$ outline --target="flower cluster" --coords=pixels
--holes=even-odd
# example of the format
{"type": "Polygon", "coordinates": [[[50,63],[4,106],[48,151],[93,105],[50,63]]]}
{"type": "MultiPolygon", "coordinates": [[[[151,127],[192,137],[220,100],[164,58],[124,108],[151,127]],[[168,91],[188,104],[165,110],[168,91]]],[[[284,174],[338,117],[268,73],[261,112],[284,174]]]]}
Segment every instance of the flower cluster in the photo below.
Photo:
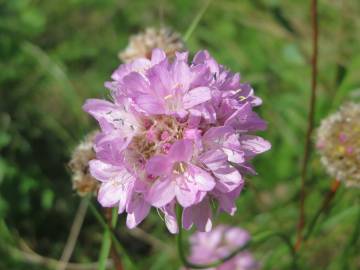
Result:
{"type": "MultiPolygon", "coordinates": [[[[195,264],[208,264],[214,262],[215,260],[223,258],[236,249],[245,246],[250,239],[248,232],[240,228],[234,227],[230,227],[223,225],[219,225],[210,232],[206,233],[202,232],[197,232],[191,236],[190,241],[191,254],[189,260],[191,262],[195,264]]],[[[215,268],[207,268],[207,270],[256,270],[260,267],[259,263],[255,260],[250,252],[245,250],[237,254],[236,256],[215,268]]]]}
{"type": "Polygon", "coordinates": [[[167,28],[154,28],[150,27],[145,29],[145,31],[131,36],[129,42],[128,46],[124,50],[119,53],[119,59],[123,61],[124,63],[128,63],[138,58],[151,58],[152,50],[156,48],[159,48],[165,51],[166,55],[169,57],[175,56],[175,52],[179,51],[183,51],[185,49],[185,45],[181,38],[180,34],[172,31],[167,28]]]}
{"type": "Polygon", "coordinates": [[[330,175],[340,181],[344,181],[349,186],[355,186],[360,187],[360,104],[350,103],[347,104],[343,105],[340,110],[323,120],[317,132],[317,148],[321,155],[321,161],[330,175]]]}
{"type": "Polygon", "coordinates": [[[261,100],[255,96],[250,85],[241,83],[239,74],[232,73],[216,62],[207,51],[199,51],[189,65],[188,60],[188,53],[176,53],[176,57],[171,62],[162,49],[154,49],[151,59],[139,58],[127,64],[121,65],[112,75],[112,81],[105,83],[112,96],[112,102],[98,99],[87,100],[83,108],[97,120],[101,128],[101,133],[95,138],[94,147],[97,159],[90,161],[90,170],[92,175],[102,183],[97,197],[103,207],[118,207],[120,213],[127,212],[127,227],[132,228],[138,225],[148,214],[151,207],[155,207],[164,214],[164,220],[170,232],[176,233],[178,229],[174,207],[179,204],[183,209],[183,228],[188,229],[194,224],[200,231],[208,231],[212,227],[212,210],[211,205],[218,204],[218,209],[233,214],[236,210],[235,201],[244,185],[244,174],[256,173],[249,162],[254,156],[269,149],[271,145],[262,138],[248,133],[266,129],[266,123],[253,111],[253,107],[261,104],[261,100]]]}
{"type": "Polygon", "coordinates": [[[69,163],[69,167],[72,173],[72,180],[73,188],[80,196],[84,196],[88,194],[94,193],[98,190],[99,184],[97,180],[92,177],[89,171],[89,161],[95,158],[95,153],[93,149],[93,141],[98,131],[93,131],[87,135],[83,141],[74,149],[71,159],[69,163]]]}

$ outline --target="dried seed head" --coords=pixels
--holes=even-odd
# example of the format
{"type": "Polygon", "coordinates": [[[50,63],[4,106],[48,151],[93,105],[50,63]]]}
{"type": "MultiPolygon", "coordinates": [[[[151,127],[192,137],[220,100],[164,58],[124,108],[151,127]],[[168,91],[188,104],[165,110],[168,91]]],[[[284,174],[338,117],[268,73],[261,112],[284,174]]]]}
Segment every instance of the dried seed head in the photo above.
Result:
{"type": "Polygon", "coordinates": [[[146,28],[145,31],[130,37],[129,43],[125,50],[121,51],[118,56],[125,64],[137,58],[151,58],[152,49],[159,48],[164,50],[168,57],[173,57],[176,51],[183,51],[185,48],[184,42],[183,42],[179,33],[173,32],[167,28],[162,28],[158,29],[152,28],[146,28]]]}
{"type": "Polygon", "coordinates": [[[337,179],[345,182],[347,186],[355,186],[360,187],[360,104],[348,103],[342,106],[339,111],[331,115],[323,120],[317,132],[317,147],[321,157],[321,161],[330,175],[337,179]]]}
{"type": "Polygon", "coordinates": [[[90,174],[89,169],[89,161],[95,158],[95,153],[93,149],[93,141],[98,131],[93,131],[87,135],[83,141],[75,148],[72,154],[72,157],[69,163],[69,166],[72,172],[72,177],[73,189],[75,189],[80,196],[84,196],[90,193],[93,193],[97,191],[99,185],[97,180],[93,178],[90,174]]]}

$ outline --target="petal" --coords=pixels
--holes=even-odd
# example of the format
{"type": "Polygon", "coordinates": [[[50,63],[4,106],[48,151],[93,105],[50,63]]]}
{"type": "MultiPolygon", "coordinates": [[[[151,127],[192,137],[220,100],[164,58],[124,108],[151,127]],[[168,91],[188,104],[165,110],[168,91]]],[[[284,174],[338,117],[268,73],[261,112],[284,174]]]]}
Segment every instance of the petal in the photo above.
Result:
{"type": "Polygon", "coordinates": [[[194,58],[193,63],[198,64],[206,64],[207,66],[213,74],[218,74],[219,72],[219,65],[210,55],[208,51],[204,50],[199,52],[194,56],[194,58]]]}
{"type": "Polygon", "coordinates": [[[200,65],[191,66],[192,79],[191,80],[190,88],[193,88],[206,85],[210,85],[212,78],[213,80],[213,75],[211,74],[209,69],[206,65],[202,64],[198,64],[200,65]]]}
{"type": "Polygon", "coordinates": [[[179,60],[179,58],[175,59],[174,63],[172,64],[170,72],[171,72],[171,76],[173,81],[173,86],[178,87],[183,90],[188,90],[191,78],[191,74],[190,69],[187,63],[183,60],[182,61],[181,56],[179,60]]]}
{"type": "Polygon", "coordinates": [[[189,53],[187,52],[175,52],[175,55],[177,60],[181,60],[187,62],[188,60],[189,53]]]}
{"type": "Polygon", "coordinates": [[[193,143],[192,141],[188,139],[183,139],[185,140],[180,140],[175,142],[171,147],[169,151],[168,156],[171,160],[176,161],[188,161],[191,159],[193,152],[193,143]]]}
{"type": "Polygon", "coordinates": [[[172,169],[173,164],[169,158],[167,156],[163,155],[157,155],[148,160],[146,164],[146,172],[151,175],[156,176],[166,175],[170,173],[172,169]]]}
{"type": "Polygon", "coordinates": [[[183,209],[182,220],[182,224],[183,228],[187,230],[191,229],[192,225],[193,225],[193,221],[192,208],[194,206],[191,206],[183,209]]]}
{"type": "Polygon", "coordinates": [[[162,207],[164,206],[174,199],[175,195],[175,182],[168,178],[166,179],[160,179],[156,181],[155,182],[151,187],[149,191],[146,196],[146,199],[152,206],[157,207],[162,207]]]}
{"type": "Polygon", "coordinates": [[[96,99],[88,99],[82,107],[84,111],[85,111],[95,118],[99,123],[103,131],[108,131],[113,129],[113,125],[114,123],[112,117],[110,116],[113,112],[117,110],[116,106],[112,103],[104,100],[96,99]]]}
{"type": "Polygon", "coordinates": [[[138,121],[135,115],[128,112],[124,105],[116,105],[110,102],[104,100],[96,99],[88,99],[83,106],[83,109],[95,118],[99,123],[101,127],[104,132],[110,132],[115,130],[124,136],[132,135],[138,128],[138,121]]]}
{"type": "Polygon", "coordinates": [[[211,128],[204,134],[203,139],[205,141],[210,145],[215,144],[222,144],[225,137],[227,136],[235,133],[235,131],[232,127],[228,126],[220,126],[218,127],[213,127],[211,128]]]}
{"type": "Polygon", "coordinates": [[[115,178],[122,174],[123,167],[115,166],[111,164],[98,160],[91,160],[89,163],[89,167],[91,175],[98,180],[104,182],[110,181],[110,180],[115,178]]]}
{"type": "Polygon", "coordinates": [[[227,166],[229,167],[221,169],[213,172],[215,176],[219,179],[216,183],[216,188],[222,191],[223,192],[229,192],[233,190],[238,187],[238,186],[243,184],[244,181],[241,175],[237,169],[231,166],[227,166]]]}
{"type": "Polygon", "coordinates": [[[98,200],[100,204],[104,207],[111,207],[116,205],[119,201],[121,196],[123,195],[122,190],[121,188],[114,188],[113,184],[109,181],[101,185],[101,186],[98,193],[98,200]]]}
{"type": "Polygon", "coordinates": [[[150,94],[151,92],[150,87],[149,89],[149,84],[141,74],[137,72],[131,72],[131,73],[123,78],[123,84],[129,96],[134,97],[137,95],[142,94],[150,94]]]}
{"type": "Polygon", "coordinates": [[[227,156],[222,150],[218,149],[216,150],[210,150],[202,154],[199,158],[200,161],[208,168],[213,171],[215,171],[221,168],[227,167],[228,166],[227,161],[227,156]]]}
{"type": "Polygon", "coordinates": [[[143,220],[149,213],[151,207],[143,198],[136,194],[134,194],[132,199],[129,203],[127,212],[128,212],[126,223],[128,228],[132,229],[132,228],[136,227],[139,223],[143,221],[143,220]]]}
{"type": "Polygon", "coordinates": [[[207,197],[204,199],[198,204],[192,207],[193,211],[193,220],[195,225],[199,231],[206,232],[210,232],[212,228],[212,213],[210,205],[210,203],[207,197]]]}
{"type": "Polygon", "coordinates": [[[123,151],[128,145],[131,141],[133,135],[126,136],[119,132],[115,131],[108,133],[102,133],[97,136],[94,143],[94,149],[96,153],[96,157],[101,160],[115,165],[121,165],[123,160],[123,151]]]}
{"type": "Polygon", "coordinates": [[[154,65],[158,64],[159,63],[165,59],[166,59],[166,54],[162,49],[156,48],[154,50],[153,48],[151,59],[151,64],[154,65]]]}
{"type": "Polygon", "coordinates": [[[267,126],[266,122],[259,117],[256,113],[252,111],[252,107],[250,103],[247,102],[241,107],[237,110],[225,121],[224,125],[227,126],[231,126],[241,131],[247,131],[264,130],[268,127],[267,126]]]}
{"type": "Polygon", "coordinates": [[[134,98],[135,103],[143,110],[148,113],[152,115],[164,114],[165,113],[165,109],[164,104],[161,99],[155,96],[149,95],[139,95],[134,98]]]}
{"type": "Polygon", "coordinates": [[[186,184],[190,187],[197,190],[202,191],[208,191],[212,190],[215,186],[215,181],[213,177],[208,173],[204,170],[196,166],[191,164],[187,164],[187,170],[184,174],[184,178],[186,179],[186,184]]]}
{"type": "Polygon", "coordinates": [[[198,52],[197,52],[194,57],[193,59],[193,63],[196,64],[203,64],[206,60],[210,58],[210,55],[207,50],[202,50],[198,52]]]}
{"type": "Polygon", "coordinates": [[[240,144],[238,135],[236,134],[229,134],[228,136],[224,137],[224,140],[222,145],[222,149],[227,156],[228,160],[229,161],[235,163],[241,163],[245,161],[245,155],[243,150],[240,144]]]}
{"type": "Polygon", "coordinates": [[[237,164],[233,164],[233,166],[237,168],[242,174],[246,174],[257,175],[256,171],[255,170],[251,164],[247,162],[243,162],[245,163],[237,164]]]}
{"type": "Polygon", "coordinates": [[[161,212],[162,210],[164,214],[165,223],[170,233],[174,234],[178,233],[179,230],[176,216],[175,209],[175,201],[172,201],[172,202],[165,206],[166,207],[161,208],[161,212]]]}
{"type": "Polygon", "coordinates": [[[241,185],[232,191],[227,193],[223,193],[216,190],[213,191],[212,194],[218,201],[219,203],[220,210],[224,211],[230,214],[230,215],[234,215],[237,209],[235,202],[237,197],[238,197],[243,188],[244,184],[241,184],[241,185]]]}
{"type": "Polygon", "coordinates": [[[170,74],[168,68],[168,63],[166,59],[165,60],[156,65],[155,65],[148,71],[147,76],[150,82],[150,87],[158,97],[165,97],[171,94],[172,94],[172,83],[170,78],[170,74]]]}
{"type": "Polygon", "coordinates": [[[271,144],[267,141],[260,137],[256,136],[249,135],[245,135],[240,137],[240,141],[242,149],[244,150],[247,157],[251,157],[269,150],[271,148],[271,144]]]}
{"type": "Polygon", "coordinates": [[[117,205],[119,206],[119,213],[123,212],[130,195],[132,186],[132,183],[123,183],[120,181],[114,180],[103,183],[102,186],[101,184],[98,194],[98,200],[100,204],[104,207],[113,207],[117,205]]]}
{"type": "Polygon", "coordinates": [[[118,69],[115,70],[111,76],[112,79],[116,81],[120,81],[126,76],[130,73],[135,71],[138,72],[143,72],[151,66],[151,62],[148,59],[144,58],[139,58],[127,64],[120,65],[118,69]]]}
{"type": "Polygon", "coordinates": [[[175,193],[177,200],[181,206],[185,207],[185,208],[190,206],[199,202],[198,195],[197,197],[198,192],[198,188],[192,183],[190,183],[182,176],[181,176],[177,178],[177,183],[175,187],[175,193]]]}
{"type": "Polygon", "coordinates": [[[250,239],[250,234],[245,230],[240,228],[234,227],[230,228],[225,232],[225,233],[224,237],[226,242],[230,244],[233,247],[240,247],[245,245],[250,239]]]}
{"type": "Polygon", "coordinates": [[[187,92],[183,97],[183,105],[185,109],[189,109],[195,106],[205,102],[211,99],[211,93],[210,88],[206,87],[197,87],[187,92]]]}

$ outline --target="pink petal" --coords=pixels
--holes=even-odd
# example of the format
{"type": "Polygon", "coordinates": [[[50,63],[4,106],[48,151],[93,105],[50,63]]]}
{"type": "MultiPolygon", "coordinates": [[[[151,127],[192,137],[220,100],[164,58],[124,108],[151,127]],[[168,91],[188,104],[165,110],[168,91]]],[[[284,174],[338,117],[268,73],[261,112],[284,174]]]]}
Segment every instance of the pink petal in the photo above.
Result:
{"type": "Polygon", "coordinates": [[[187,62],[188,60],[189,53],[187,52],[175,52],[176,58],[177,60],[187,62]]]}
{"type": "Polygon", "coordinates": [[[115,70],[111,76],[112,79],[116,81],[121,81],[125,76],[134,71],[139,72],[143,72],[151,66],[151,62],[148,59],[144,58],[139,58],[127,64],[120,65],[118,69],[115,70]]]}
{"type": "Polygon", "coordinates": [[[233,228],[229,228],[225,233],[225,241],[235,248],[237,247],[244,246],[250,239],[251,238],[249,233],[245,230],[240,228],[232,227],[233,228]]]}
{"type": "Polygon", "coordinates": [[[246,131],[265,130],[267,126],[266,122],[259,117],[256,113],[252,111],[252,107],[250,103],[247,102],[240,108],[236,111],[225,121],[224,125],[234,127],[234,128],[239,130],[240,131],[246,131]]]}
{"type": "Polygon", "coordinates": [[[165,223],[170,233],[174,234],[178,233],[179,228],[178,227],[177,219],[175,209],[175,201],[172,201],[172,202],[165,206],[166,207],[161,208],[161,210],[164,214],[165,223]]]}
{"type": "Polygon", "coordinates": [[[152,63],[150,64],[155,65],[159,63],[165,59],[166,59],[166,54],[162,49],[156,48],[152,51],[151,62],[152,63]]]}
{"type": "Polygon", "coordinates": [[[104,207],[113,207],[117,205],[118,205],[119,209],[119,213],[122,213],[124,211],[125,207],[130,195],[132,186],[132,183],[128,182],[127,183],[123,183],[119,180],[113,180],[106,182],[101,185],[98,194],[98,200],[100,204],[104,207]]]}
{"type": "Polygon", "coordinates": [[[213,177],[208,173],[204,170],[196,166],[191,164],[187,164],[188,167],[186,172],[184,173],[184,177],[186,180],[187,185],[193,188],[194,189],[202,191],[208,191],[212,190],[215,186],[215,181],[213,177]]]}
{"type": "Polygon", "coordinates": [[[183,228],[187,230],[191,229],[191,228],[193,224],[193,219],[192,210],[194,206],[189,206],[191,207],[184,208],[183,211],[182,220],[182,224],[183,228]]]}
{"type": "Polygon", "coordinates": [[[197,87],[187,92],[183,97],[183,105],[185,109],[189,109],[195,106],[205,102],[211,99],[211,93],[210,88],[206,87],[197,87]]]}
{"type": "Polygon", "coordinates": [[[188,230],[189,230],[194,223],[195,225],[199,231],[207,232],[211,231],[212,225],[212,213],[210,205],[210,203],[207,197],[197,204],[184,209],[183,214],[183,227],[188,230]]]}
{"type": "Polygon", "coordinates": [[[180,140],[175,142],[171,147],[168,154],[169,158],[174,161],[188,161],[191,159],[193,152],[193,145],[192,141],[188,139],[183,139],[185,140],[180,140]]]}
{"type": "Polygon", "coordinates": [[[199,160],[208,168],[213,171],[220,169],[218,168],[223,168],[228,166],[227,161],[227,156],[222,150],[218,149],[216,150],[211,150],[204,153],[199,157],[199,160]]]}
{"type": "Polygon", "coordinates": [[[99,123],[103,131],[108,131],[113,129],[113,125],[114,123],[111,114],[118,109],[113,103],[104,100],[96,99],[88,99],[82,107],[84,111],[85,111],[95,118],[99,123]]]}
{"type": "Polygon", "coordinates": [[[134,99],[135,103],[143,110],[148,113],[152,115],[163,114],[165,113],[165,108],[163,102],[158,98],[154,96],[148,95],[140,95],[135,98],[134,99]]]}
{"type": "Polygon", "coordinates": [[[220,126],[218,127],[213,127],[206,131],[203,137],[203,140],[207,142],[211,145],[212,144],[221,144],[225,137],[227,136],[235,133],[235,131],[232,127],[228,126],[220,126]]]}
{"type": "Polygon", "coordinates": [[[160,179],[156,181],[155,182],[151,187],[146,197],[146,199],[152,206],[157,207],[162,207],[164,206],[174,199],[175,195],[175,182],[170,179],[171,178],[168,178],[164,179],[160,179]]]}
{"type": "Polygon", "coordinates": [[[219,179],[216,184],[216,188],[222,191],[223,192],[229,192],[233,190],[238,187],[238,186],[243,184],[244,181],[241,175],[237,169],[233,167],[229,166],[227,168],[221,169],[218,170],[213,172],[215,176],[219,179]]]}
{"type": "Polygon", "coordinates": [[[172,65],[171,69],[171,73],[173,81],[174,86],[178,86],[181,89],[186,91],[189,87],[191,76],[190,68],[189,67],[187,63],[183,60],[182,60],[180,56],[180,59],[175,59],[174,63],[172,65]]]}
{"type": "Polygon", "coordinates": [[[154,94],[160,98],[161,97],[163,98],[171,94],[172,94],[172,83],[170,78],[170,74],[168,68],[168,62],[167,60],[163,60],[163,61],[156,65],[155,65],[148,71],[147,76],[150,82],[150,87],[154,92],[154,94]]]}
{"type": "Polygon", "coordinates": [[[111,164],[98,160],[91,160],[89,163],[89,167],[91,175],[98,180],[104,182],[109,181],[112,179],[118,178],[118,176],[123,174],[124,167],[115,166],[111,164]]]}
{"type": "Polygon", "coordinates": [[[211,231],[212,227],[212,213],[210,203],[207,197],[204,200],[195,206],[193,206],[193,217],[194,223],[198,230],[200,231],[207,232],[211,231]]]}
{"type": "Polygon", "coordinates": [[[139,94],[150,94],[151,92],[148,81],[139,73],[137,72],[131,72],[131,73],[123,78],[123,85],[126,90],[127,90],[127,94],[132,97],[134,97],[139,94]]]}
{"type": "Polygon", "coordinates": [[[175,193],[177,200],[181,206],[186,207],[188,207],[192,205],[197,203],[199,201],[197,196],[198,192],[198,188],[193,183],[189,183],[185,177],[183,176],[179,176],[176,181],[177,183],[175,187],[175,193]]]}
{"type": "Polygon", "coordinates": [[[143,221],[143,219],[147,216],[149,212],[151,207],[140,195],[134,194],[133,195],[134,199],[133,197],[129,202],[127,211],[128,213],[126,223],[128,228],[132,229],[132,228],[136,227],[139,223],[143,221]]]}
{"type": "Polygon", "coordinates": [[[232,191],[227,193],[223,193],[215,189],[212,193],[213,196],[218,200],[219,204],[220,210],[224,211],[230,214],[230,215],[234,215],[237,209],[235,202],[237,197],[238,197],[243,188],[244,184],[241,184],[241,185],[232,191]]]}
{"type": "Polygon", "coordinates": [[[169,158],[167,156],[163,155],[162,155],[153,156],[153,157],[147,161],[146,166],[146,172],[151,175],[156,176],[166,175],[170,173],[172,169],[173,164],[169,158]]]}
{"type": "Polygon", "coordinates": [[[240,137],[241,146],[242,148],[245,152],[248,157],[251,157],[269,150],[271,148],[271,144],[267,141],[262,138],[257,136],[248,135],[244,135],[240,137]]]}

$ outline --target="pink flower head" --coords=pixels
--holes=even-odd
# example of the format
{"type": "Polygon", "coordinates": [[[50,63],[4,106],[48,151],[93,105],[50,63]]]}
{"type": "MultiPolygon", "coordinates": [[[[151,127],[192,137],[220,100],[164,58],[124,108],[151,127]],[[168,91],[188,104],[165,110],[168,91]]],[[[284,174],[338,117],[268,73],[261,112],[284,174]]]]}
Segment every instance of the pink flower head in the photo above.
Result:
{"type": "MultiPolygon", "coordinates": [[[[190,239],[190,245],[191,253],[189,261],[196,264],[207,264],[224,257],[228,255],[234,250],[247,244],[250,239],[248,232],[240,228],[234,227],[230,227],[223,225],[219,225],[210,232],[205,233],[203,232],[196,232],[190,239]]],[[[249,251],[244,251],[239,253],[239,254],[223,264],[215,268],[208,268],[208,270],[255,270],[259,269],[259,263],[255,261],[255,260],[249,251]]]]}
{"type": "Polygon", "coordinates": [[[177,53],[174,60],[170,61],[162,50],[155,49],[150,60],[141,58],[120,66],[111,76],[112,80],[104,85],[111,90],[112,101],[88,99],[82,108],[98,121],[102,132],[95,138],[94,147],[97,158],[90,163],[91,174],[102,183],[97,197],[103,207],[119,207],[119,213],[127,212],[127,227],[134,228],[148,215],[151,207],[158,208],[164,215],[165,224],[172,233],[179,231],[175,215],[175,206],[180,205],[184,210],[182,226],[188,230],[193,224],[201,231],[210,231],[212,224],[212,203],[217,203],[220,210],[233,214],[236,212],[235,201],[239,195],[244,184],[244,174],[255,173],[249,162],[253,157],[269,149],[271,145],[262,138],[248,133],[266,128],[266,123],[253,111],[254,107],[261,104],[261,100],[255,96],[252,88],[247,84],[240,83],[240,75],[232,73],[219,64],[205,51],[199,52],[189,64],[188,53],[177,53]]]}

